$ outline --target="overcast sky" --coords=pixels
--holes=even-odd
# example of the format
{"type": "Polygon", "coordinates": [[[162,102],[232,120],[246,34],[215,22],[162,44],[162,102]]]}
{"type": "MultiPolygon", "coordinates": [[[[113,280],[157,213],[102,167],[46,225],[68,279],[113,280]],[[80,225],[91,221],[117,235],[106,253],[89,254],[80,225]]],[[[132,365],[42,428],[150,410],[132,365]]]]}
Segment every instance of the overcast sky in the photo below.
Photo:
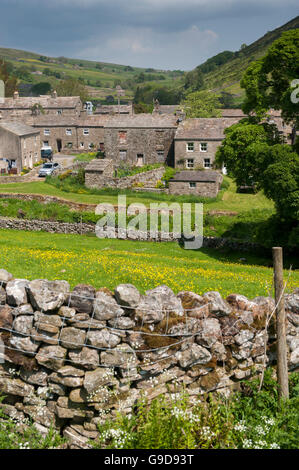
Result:
{"type": "Polygon", "coordinates": [[[160,69],[175,69],[190,70],[212,56],[224,50],[238,50],[242,43],[250,44],[267,32],[280,26],[298,15],[298,0],[0,0],[0,46],[26,50],[55,57],[62,56],[144,67],[152,67],[160,69]]]}

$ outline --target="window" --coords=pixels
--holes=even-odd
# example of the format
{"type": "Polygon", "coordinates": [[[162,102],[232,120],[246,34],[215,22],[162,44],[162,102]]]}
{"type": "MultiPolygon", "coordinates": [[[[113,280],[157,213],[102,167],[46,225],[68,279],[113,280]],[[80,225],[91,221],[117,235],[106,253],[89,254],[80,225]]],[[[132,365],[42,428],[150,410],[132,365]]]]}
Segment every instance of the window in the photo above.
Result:
{"type": "Polygon", "coordinates": [[[194,182],[189,182],[189,188],[196,188],[196,183],[194,182]]]}
{"type": "Polygon", "coordinates": [[[58,115],[62,115],[62,109],[58,109],[57,112],[58,115]]]}
{"type": "Polygon", "coordinates": [[[84,142],[80,142],[80,148],[84,148],[84,142]]]}
{"type": "Polygon", "coordinates": [[[26,149],[26,140],[24,138],[24,149],[26,149]]]}
{"type": "Polygon", "coordinates": [[[89,143],[88,147],[90,151],[91,150],[94,148],[94,144],[93,143],[89,143]]]}
{"type": "Polygon", "coordinates": [[[208,144],[206,143],[200,143],[200,151],[203,152],[207,152],[208,146],[208,144]]]}
{"type": "Polygon", "coordinates": [[[89,135],[89,129],[85,128],[84,130],[83,128],[83,135],[87,135],[85,136],[89,135]]]}
{"type": "Polygon", "coordinates": [[[46,136],[50,135],[50,129],[44,129],[44,135],[46,136]]]}
{"type": "Polygon", "coordinates": [[[188,142],[187,145],[187,152],[193,152],[194,150],[194,142],[188,142]]]}
{"type": "Polygon", "coordinates": [[[164,151],[157,151],[157,158],[158,162],[164,162],[164,151]]]}
{"type": "Polygon", "coordinates": [[[72,129],[66,129],[66,135],[72,135],[72,129]]]}
{"type": "Polygon", "coordinates": [[[68,147],[66,148],[72,148],[73,147],[73,143],[72,142],[68,142],[66,146],[68,147]]]}
{"type": "Polygon", "coordinates": [[[211,161],[210,158],[205,158],[204,161],[204,168],[209,168],[213,165],[211,165],[211,161]]]}
{"type": "Polygon", "coordinates": [[[127,155],[127,151],[125,150],[120,150],[119,152],[119,156],[120,160],[126,160],[127,155]]]}
{"type": "Polygon", "coordinates": [[[186,162],[186,168],[194,168],[194,159],[187,159],[186,162]]]}
{"type": "Polygon", "coordinates": [[[43,146],[49,146],[49,141],[43,141],[43,146]]]}
{"type": "Polygon", "coordinates": [[[127,142],[127,132],[125,131],[122,131],[118,132],[119,143],[122,144],[126,144],[127,142]]]}

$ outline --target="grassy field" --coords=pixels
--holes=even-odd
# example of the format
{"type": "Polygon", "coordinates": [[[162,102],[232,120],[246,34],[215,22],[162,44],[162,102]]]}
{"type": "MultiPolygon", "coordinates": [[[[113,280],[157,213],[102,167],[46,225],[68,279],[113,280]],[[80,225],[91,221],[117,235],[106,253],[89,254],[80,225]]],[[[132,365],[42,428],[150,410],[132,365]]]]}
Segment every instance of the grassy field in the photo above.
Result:
{"type": "MultiPolygon", "coordinates": [[[[16,183],[0,184],[0,193],[12,193],[37,194],[56,196],[76,202],[80,202],[90,204],[98,204],[103,202],[107,202],[112,204],[117,205],[117,195],[113,194],[109,194],[109,191],[104,191],[100,194],[90,194],[83,189],[78,193],[65,192],[43,181],[39,181],[28,183],[16,183]]],[[[234,211],[240,213],[250,211],[254,209],[265,210],[274,210],[274,206],[273,202],[266,198],[263,193],[251,194],[240,194],[236,192],[236,185],[230,178],[226,178],[230,185],[228,189],[223,194],[220,200],[208,202],[204,205],[204,210],[234,211]]],[[[146,205],[157,202],[157,196],[149,193],[143,195],[139,193],[129,192],[127,199],[128,204],[140,202],[146,205]]]]}
{"type": "MultiPolygon", "coordinates": [[[[252,255],[245,255],[247,260],[243,265],[240,259],[244,254],[234,252],[227,254],[214,250],[203,249],[198,251],[185,250],[175,243],[130,242],[119,240],[100,240],[95,237],[53,234],[38,232],[25,232],[9,230],[0,230],[0,267],[12,272],[15,277],[31,279],[40,278],[68,280],[72,287],[79,283],[89,283],[98,288],[103,286],[113,289],[120,283],[134,283],[142,292],[165,283],[176,292],[184,290],[191,290],[201,294],[208,291],[217,290],[224,296],[236,292],[252,298],[259,295],[269,295],[272,291],[272,269],[266,265],[270,262],[252,255]]],[[[299,283],[299,271],[293,271],[288,282],[288,291],[292,291],[299,283]]]]}

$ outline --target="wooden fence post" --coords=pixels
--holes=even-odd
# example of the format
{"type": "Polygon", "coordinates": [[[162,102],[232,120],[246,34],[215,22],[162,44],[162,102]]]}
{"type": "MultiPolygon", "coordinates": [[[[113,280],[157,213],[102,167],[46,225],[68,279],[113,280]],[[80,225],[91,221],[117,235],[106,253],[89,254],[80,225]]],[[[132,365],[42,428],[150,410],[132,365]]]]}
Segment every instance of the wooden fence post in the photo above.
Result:
{"type": "Polygon", "coordinates": [[[277,344],[277,376],[279,387],[279,394],[280,398],[289,398],[288,371],[287,356],[286,333],[285,312],[284,301],[283,268],[283,251],[281,247],[273,247],[272,250],[273,255],[274,275],[275,298],[276,312],[276,322],[277,344]]]}

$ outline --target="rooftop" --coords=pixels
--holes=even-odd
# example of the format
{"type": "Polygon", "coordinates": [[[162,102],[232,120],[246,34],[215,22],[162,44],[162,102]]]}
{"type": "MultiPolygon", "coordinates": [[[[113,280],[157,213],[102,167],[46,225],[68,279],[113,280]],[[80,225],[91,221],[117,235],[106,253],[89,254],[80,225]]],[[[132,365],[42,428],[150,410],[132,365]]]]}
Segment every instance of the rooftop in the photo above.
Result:
{"type": "Polygon", "coordinates": [[[32,97],[4,98],[4,100],[0,102],[0,109],[31,109],[34,105],[39,104],[45,109],[49,109],[54,108],[54,109],[67,108],[75,108],[78,104],[80,100],[80,96],[74,97],[58,97],[54,98],[50,95],[45,95],[37,97],[32,97]]]}
{"type": "Polygon", "coordinates": [[[143,113],[145,114],[128,115],[114,116],[110,116],[110,118],[105,125],[105,128],[168,128],[177,128],[177,119],[175,116],[159,114],[151,115],[153,114],[143,113]]]}
{"type": "Polygon", "coordinates": [[[239,121],[239,118],[192,118],[181,122],[177,130],[175,138],[178,139],[189,139],[220,140],[224,139],[224,129],[239,121]]]}
{"type": "Polygon", "coordinates": [[[0,128],[2,128],[16,135],[21,136],[37,134],[39,134],[38,130],[32,127],[22,123],[13,121],[0,121],[0,128]]]}
{"type": "Polygon", "coordinates": [[[178,173],[171,179],[170,178],[170,182],[217,182],[219,177],[219,173],[217,171],[209,170],[197,170],[199,171],[193,170],[185,170],[187,171],[182,171],[178,173]]]}
{"type": "Polygon", "coordinates": [[[85,171],[89,172],[90,171],[95,172],[100,171],[100,172],[104,171],[105,168],[112,163],[113,165],[113,161],[109,159],[94,159],[85,167],[85,171]]]}

